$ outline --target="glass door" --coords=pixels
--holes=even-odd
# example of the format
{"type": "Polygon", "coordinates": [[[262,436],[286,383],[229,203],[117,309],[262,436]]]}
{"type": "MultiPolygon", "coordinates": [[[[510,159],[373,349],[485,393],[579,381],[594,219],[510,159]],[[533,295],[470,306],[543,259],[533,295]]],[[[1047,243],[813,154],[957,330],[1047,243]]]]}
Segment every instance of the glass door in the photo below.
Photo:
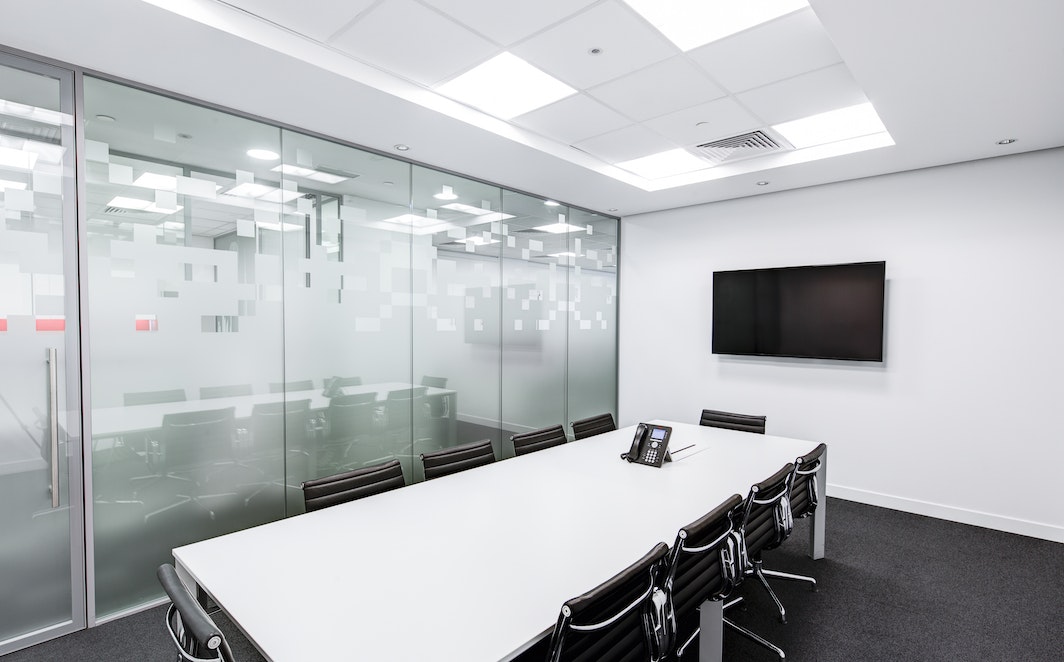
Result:
{"type": "Polygon", "coordinates": [[[73,73],[0,53],[0,634],[0,655],[85,627],[86,614],[84,565],[77,294],[75,213],[73,73]]]}

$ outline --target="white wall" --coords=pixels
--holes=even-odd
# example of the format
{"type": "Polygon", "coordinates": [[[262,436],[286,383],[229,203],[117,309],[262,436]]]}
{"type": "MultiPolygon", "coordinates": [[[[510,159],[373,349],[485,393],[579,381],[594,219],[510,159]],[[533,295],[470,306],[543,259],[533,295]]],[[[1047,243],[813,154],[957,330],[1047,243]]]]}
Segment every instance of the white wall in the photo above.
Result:
{"type": "Polygon", "coordinates": [[[1064,518],[1057,475],[1064,464],[1064,435],[1061,431],[1064,359],[1064,148],[635,216],[622,220],[619,407],[623,424],[654,417],[695,422],[703,407],[767,415],[768,433],[822,441],[829,444],[829,495],[1064,542],[1064,518]],[[886,360],[882,363],[729,357],[711,354],[711,283],[715,270],[860,261],[887,260],[886,360]]]}

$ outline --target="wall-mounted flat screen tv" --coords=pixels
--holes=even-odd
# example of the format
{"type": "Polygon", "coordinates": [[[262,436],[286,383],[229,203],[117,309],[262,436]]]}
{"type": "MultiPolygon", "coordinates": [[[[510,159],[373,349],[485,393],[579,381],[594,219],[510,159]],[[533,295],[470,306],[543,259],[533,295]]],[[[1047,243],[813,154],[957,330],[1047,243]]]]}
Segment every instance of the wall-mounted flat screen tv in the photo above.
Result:
{"type": "Polygon", "coordinates": [[[885,262],[864,262],[847,264],[789,267],[713,272],[713,293],[712,352],[718,354],[769,356],[870,361],[883,361],[885,274],[885,262]]]}

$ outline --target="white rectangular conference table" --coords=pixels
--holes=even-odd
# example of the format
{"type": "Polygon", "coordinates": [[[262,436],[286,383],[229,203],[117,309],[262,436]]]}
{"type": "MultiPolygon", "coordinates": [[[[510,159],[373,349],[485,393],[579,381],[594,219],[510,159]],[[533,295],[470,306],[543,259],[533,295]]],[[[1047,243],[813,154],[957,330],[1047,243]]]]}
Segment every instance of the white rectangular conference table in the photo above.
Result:
{"type": "MultiPolygon", "coordinates": [[[[674,427],[670,445],[677,458],[660,469],[626,462],[618,457],[629,448],[635,426],[174,549],[178,571],[195,595],[197,587],[207,592],[268,659],[274,662],[301,662],[307,660],[385,660],[483,662],[511,659],[550,632],[563,602],[598,585],[644,555],[660,540],[672,545],[678,529],[700,517],[736,492],[745,497],[749,487],[815,447],[814,442],[655,420],[674,427]]],[[[720,659],[721,603],[709,603],[701,619],[710,628],[700,646],[700,659],[720,659]]],[[[811,528],[810,551],[815,558],[823,557],[825,504],[821,501],[811,528]]],[[[823,488],[827,464],[817,476],[823,488]]]]}

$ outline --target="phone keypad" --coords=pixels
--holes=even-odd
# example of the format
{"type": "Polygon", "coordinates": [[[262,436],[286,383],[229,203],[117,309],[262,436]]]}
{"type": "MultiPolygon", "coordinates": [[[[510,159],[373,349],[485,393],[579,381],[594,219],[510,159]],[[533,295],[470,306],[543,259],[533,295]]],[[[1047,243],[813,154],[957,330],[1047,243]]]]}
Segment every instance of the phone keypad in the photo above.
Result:
{"type": "Polygon", "coordinates": [[[655,441],[651,443],[651,447],[645,452],[644,458],[647,462],[651,462],[656,463],[658,455],[658,449],[659,443],[655,441]]]}

